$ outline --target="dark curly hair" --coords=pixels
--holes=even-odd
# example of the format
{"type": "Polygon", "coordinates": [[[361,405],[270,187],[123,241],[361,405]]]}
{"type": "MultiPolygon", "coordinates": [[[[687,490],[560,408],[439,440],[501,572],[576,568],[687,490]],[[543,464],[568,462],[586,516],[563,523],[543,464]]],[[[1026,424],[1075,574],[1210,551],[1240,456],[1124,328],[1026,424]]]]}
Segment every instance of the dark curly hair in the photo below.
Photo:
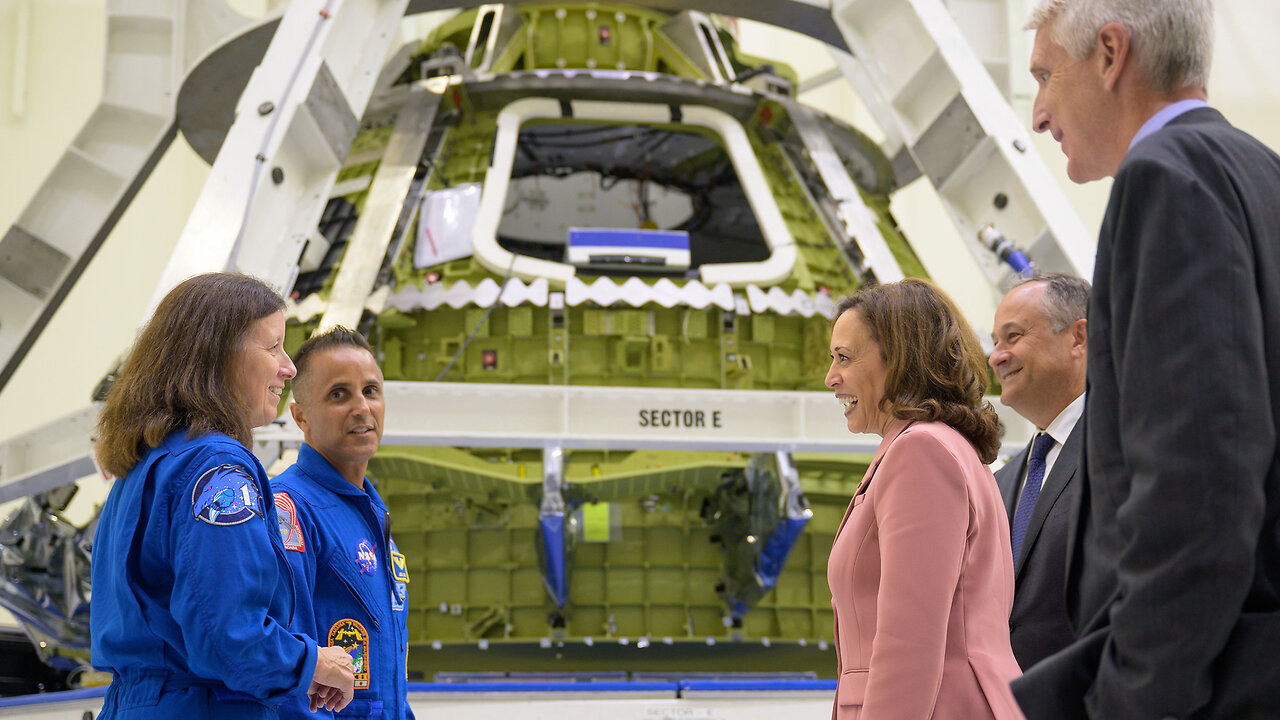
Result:
{"type": "Polygon", "coordinates": [[[184,280],[165,296],[135,342],[109,394],[98,421],[95,452],[100,465],[115,477],[125,477],[148,448],[158,447],[172,431],[186,429],[190,438],[216,430],[249,446],[252,439],[246,408],[234,391],[233,364],[240,353],[242,342],[253,323],[286,307],[282,299],[272,288],[256,278],[234,273],[208,273],[184,280]]]}
{"type": "Polygon", "coordinates": [[[909,278],[895,283],[872,286],[840,299],[836,306],[835,318],[855,309],[880,347],[887,372],[882,408],[898,419],[943,422],[962,434],[973,446],[984,463],[994,462],[998,451],[1001,432],[997,416],[990,403],[983,399],[988,383],[985,358],[976,335],[950,298],[933,284],[924,280],[909,278]]]}

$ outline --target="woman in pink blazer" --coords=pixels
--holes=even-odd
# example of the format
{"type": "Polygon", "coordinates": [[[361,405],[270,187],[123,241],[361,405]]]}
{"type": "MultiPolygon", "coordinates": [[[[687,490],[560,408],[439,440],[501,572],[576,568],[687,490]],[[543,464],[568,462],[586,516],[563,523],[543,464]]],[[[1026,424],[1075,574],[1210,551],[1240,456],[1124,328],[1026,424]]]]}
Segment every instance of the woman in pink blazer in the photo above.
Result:
{"type": "Polygon", "coordinates": [[[986,366],[977,338],[948,297],[928,282],[911,279],[867,289],[839,301],[831,339],[832,364],[825,380],[843,406],[850,432],[878,434],[883,438],[837,533],[828,562],[839,673],[833,716],[836,720],[1022,719],[1008,685],[1021,672],[1010,647],[1008,624],[1015,586],[1007,519],[996,482],[985,464],[996,457],[999,430],[995,412],[982,398],[987,385],[986,366]]]}

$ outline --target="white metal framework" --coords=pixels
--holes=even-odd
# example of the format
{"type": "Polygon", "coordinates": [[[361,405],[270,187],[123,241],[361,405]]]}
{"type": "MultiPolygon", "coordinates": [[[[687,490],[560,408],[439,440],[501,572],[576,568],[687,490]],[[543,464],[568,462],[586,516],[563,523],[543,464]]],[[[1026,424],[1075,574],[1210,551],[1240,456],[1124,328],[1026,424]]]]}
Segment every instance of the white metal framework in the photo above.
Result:
{"type": "MultiPolygon", "coordinates": [[[[708,389],[525,385],[469,383],[387,382],[384,390],[388,409],[383,445],[587,449],[591,448],[813,453],[874,453],[879,442],[877,435],[850,435],[841,419],[842,409],[831,393],[708,389]]],[[[95,405],[0,444],[0,502],[63,485],[96,472],[88,440],[99,406],[95,405]]],[[[282,419],[255,432],[255,452],[268,465],[283,448],[298,447],[303,436],[287,413],[282,419]]],[[[1010,455],[1025,446],[1026,437],[1006,437],[1003,452],[1010,455]]]]}
{"type": "MultiPolygon", "coordinates": [[[[217,160],[154,295],[153,306],[173,285],[198,272],[236,268],[289,288],[375,87],[388,81],[383,65],[403,13],[481,5],[470,0],[293,0],[283,15],[247,21],[221,0],[108,0],[107,66],[102,102],[16,222],[0,240],[0,388],[4,384],[182,124],[193,147],[217,160]],[[236,75],[264,45],[271,40],[241,94],[235,81],[224,81],[236,119],[223,139],[197,111],[180,118],[177,108],[189,86],[236,75]]],[[[1087,233],[1030,145],[1030,139],[940,0],[692,0],[684,4],[693,10],[732,13],[817,36],[835,49],[841,70],[863,97],[889,137],[933,183],[957,227],[993,283],[1008,274],[977,241],[978,230],[990,223],[1017,239],[1042,267],[1091,275],[1092,263],[1087,233]]],[[[510,445],[641,443],[658,437],[662,447],[827,448],[854,449],[839,425],[809,425],[810,401],[790,394],[671,390],[682,402],[726,403],[756,418],[773,415],[784,424],[742,425],[729,434],[659,432],[632,436],[595,419],[617,407],[640,411],[638,392],[612,388],[462,387],[425,386],[434,404],[452,399],[451,429],[435,427],[445,413],[406,413],[386,441],[510,445]],[[496,412],[463,424],[467,406],[518,408],[525,402],[527,425],[494,428],[496,412]],[[575,427],[570,412],[592,418],[591,427],[575,427]]],[[[87,470],[91,407],[49,426],[0,443],[0,499],[52,488],[87,470]]],[[[822,138],[808,131],[804,141],[840,204],[841,222],[883,280],[898,276],[858,196],[823,159],[822,138]]],[[[773,216],[760,219],[774,257],[763,263],[703,267],[704,285],[768,283],[789,271],[796,250],[773,216]]],[[[477,249],[492,271],[567,282],[573,267],[497,254],[492,229],[476,229],[477,249]]],[[[712,108],[686,105],[682,120],[715,127],[725,139],[756,210],[773,206],[738,163],[754,156],[731,152],[737,122],[725,123],[712,108]]],[[[364,309],[358,298],[371,269],[364,265],[334,310],[345,323],[364,309]]],[[[501,125],[496,163],[509,153],[519,119],[515,115],[501,125]]],[[[574,103],[575,115],[617,115],[604,103],[574,103]]],[[[386,238],[386,228],[369,229],[369,258],[386,238]]],[[[757,293],[749,308],[792,301],[757,293]]],[[[559,116],[562,108],[534,99],[539,113],[559,116]]],[[[509,171],[490,170],[505,185],[509,171]]],[[[404,183],[403,172],[392,183],[397,194],[404,183]]],[[[832,401],[818,392],[814,408],[832,401]]]]}
{"type": "Polygon", "coordinates": [[[852,54],[834,52],[841,69],[890,137],[897,140],[937,191],[960,234],[990,280],[997,284],[1010,274],[978,240],[978,232],[991,223],[1007,237],[1022,239],[1026,251],[1041,267],[1092,278],[1093,252],[1087,231],[1032,146],[1027,129],[1017,117],[940,0],[833,0],[830,11],[852,54]]]}

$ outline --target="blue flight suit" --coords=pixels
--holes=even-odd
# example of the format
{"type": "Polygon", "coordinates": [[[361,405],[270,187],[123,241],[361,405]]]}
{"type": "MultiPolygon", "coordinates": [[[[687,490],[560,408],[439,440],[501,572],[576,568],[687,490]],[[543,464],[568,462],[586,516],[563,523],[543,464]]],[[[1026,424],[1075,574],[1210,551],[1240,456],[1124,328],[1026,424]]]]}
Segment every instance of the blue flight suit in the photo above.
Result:
{"type": "Polygon", "coordinates": [[[317,641],[288,629],[295,603],[291,575],[277,529],[278,523],[267,477],[259,461],[238,441],[216,432],[187,440],[185,431],[176,431],[158,447],[147,451],[126,478],[115,480],[98,521],[92,556],[91,634],[93,666],[114,674],[100,718],[225,718],[237,720],[277,717],[276,709],[289,698],[305,698],[317,661],[317,641]]]}
{"type": "MultiPolygon", "coordinates": [[[[373,485],[366,478],[363,491],[347,480],[317,451],[303,443],[296,464],[272,480],[281,538],[293,573],[298,604],[292,628],[299,633],[315,634],[322,644],[346,646],[357,666],[355,698],[337,717],[414,719],[407,701],[407,566],[389,532],[389,512],[373,485]]],[[[309,714],[305,699],[291,702],[280,710],[282,717],[312,718],[330,713],[309,714]]]]}

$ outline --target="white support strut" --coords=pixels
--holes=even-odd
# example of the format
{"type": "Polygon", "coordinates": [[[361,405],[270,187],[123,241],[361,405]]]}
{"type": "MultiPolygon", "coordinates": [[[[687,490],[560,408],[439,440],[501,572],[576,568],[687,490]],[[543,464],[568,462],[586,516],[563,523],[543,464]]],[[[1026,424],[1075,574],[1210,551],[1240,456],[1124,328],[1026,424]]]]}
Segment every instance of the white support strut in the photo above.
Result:
{"type": "Polygon", "coordinates": [[[293,283],[307,236],[314,230],[337,174],[349,150],[408,0],[293,0],[281,21],[262,61],[252,75],[236,107],[236,116],[152,299],[151,309],[179,282],[201,272],[235,270],[255,275],[281,291],[293,283]]]}
{"type": "Polygon", "coordinates": [[[1019,121],[941,0],[832,0],[831,14],[854,56],[835,52],[840,67],[892,139],[900,139],[920,170],[930,179],[957,229],[990,281],[997,286],[1012,273],[978,242],[978,232],[990,223],[1008,237],[1015,238],[1041,268],[1092,277],[1093,247],[1087,231],[1032,146],[1026,126],[1019,121]]]}

